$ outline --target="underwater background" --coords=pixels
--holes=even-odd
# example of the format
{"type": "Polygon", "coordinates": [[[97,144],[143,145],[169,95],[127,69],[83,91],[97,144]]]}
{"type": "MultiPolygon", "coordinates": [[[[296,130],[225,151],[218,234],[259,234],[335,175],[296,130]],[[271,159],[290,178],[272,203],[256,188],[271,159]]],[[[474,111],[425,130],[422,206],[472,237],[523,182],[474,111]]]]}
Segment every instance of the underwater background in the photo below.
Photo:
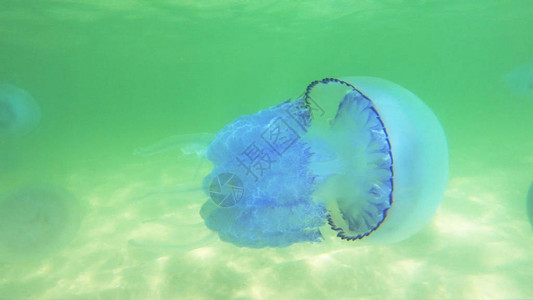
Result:
{"type": "Polygon", "coordinates": [[[364,0],[356,1],[75,1],[0,1],[0,83],[13,85],[30,93],[41,108],[41,122],[30,134],[0,139],[0,231],[0,247],[17,243],[17,251],[0,251],[0,299],[350,299],[533,299],[533,233],[526,209],[527,192],[533,178],[533,0],[439,1],[364,0]],[[449,142],[450,174],[444,199],[432,223],[408,240],[388,245],[360,245],[327,235],[322,243],[302,243],[283,248],[246,249],[224,242],[206,227],[198,211],[208,197],[198,188],[211,167],[176,149],[148,157],[133,156],[133,150],[171,136],[201,132],[215,133],[238,116],[254,113],[290,98],[300,97],[309,83],[318,79],[353,75],[375,76],[398,83],[419,96],[439,118],[449,142]],[[21,201],[20,207],[6,204],[14,191],[26,189],[29,194],[57,193],[69,203],[41,208],[57,200],[21,201]],[[19,215],[27,222],[12,221],[19,215]],[[37,235],[39,240],[23,244],[37,235]]]}

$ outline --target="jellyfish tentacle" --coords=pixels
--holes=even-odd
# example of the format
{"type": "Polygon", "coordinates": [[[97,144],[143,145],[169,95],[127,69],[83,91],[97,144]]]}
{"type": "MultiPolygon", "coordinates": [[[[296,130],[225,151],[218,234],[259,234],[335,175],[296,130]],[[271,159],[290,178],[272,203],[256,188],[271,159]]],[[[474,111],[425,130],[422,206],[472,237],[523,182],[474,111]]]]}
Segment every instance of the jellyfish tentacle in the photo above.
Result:
{"type": "Polygon", "coordinates": [[[199,157],[204,155],[207,148],[214,138],[214,134],[202,132],[203,133],[183,134],[169,137],[159,141],[149,146],[135,149],[132,155],[147,157],[173,150],[180,149],[183,154],[187,155],[194,154],[199,157]]]}
{"type": "Polygon", "coordinates": [[[149,192],[140,196],[131,199],[132,202],[136,202],[149,200],[150,198],[157,197],[162,197],[172,195],[176,195],[186,193],[194,192],[198,192],[202,191],[202,187],[194,182],[190,183],[183,183],[176,186],[170,186],[155,188],[149,192]]]}

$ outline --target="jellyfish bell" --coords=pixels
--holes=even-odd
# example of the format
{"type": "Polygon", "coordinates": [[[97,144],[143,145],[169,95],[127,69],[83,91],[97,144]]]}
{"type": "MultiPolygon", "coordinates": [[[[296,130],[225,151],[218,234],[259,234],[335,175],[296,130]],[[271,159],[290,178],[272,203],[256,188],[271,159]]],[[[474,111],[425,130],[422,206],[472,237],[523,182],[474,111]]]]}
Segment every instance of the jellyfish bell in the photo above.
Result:
{"type": "Polygon", "coordinates": [[[40,109],[38,105],[30,94],[20,88],[7,84],[0,84],[0,138],[10,137],[24,135],[32,131],[38,124],[41,116],[40,109]]]}
{"type": "MultiPolygon", "coordinates": [[[[328,202],[330,215],[328,222],[341,238],[349,240],[361,239],[366,242],[377,243],[390,243],[400,241],[413,235],[429,223],[442,199],[446,184],[448,172],[448,152],[445,134],[438,120],[431,110],[415,95],[403,87],[386,80],[368,77],[348,77],[341,80],[351,85],[340,104],[334,123],[329,130],[337,133],[321,134],[319,140],[335,149],[340,161],[335,162],[343,166],[343,172],[329,179],[324,187],[319,187],[313,196],[318,202],[320,197],[328,202]]],[[[322,97],[320,103],[336,100],[328,97],[322,97]]]]}
{"type": "Polygon", "coordinates": [[[8,194],[0,199],[0,263],[14,263],[41,259],[59,250],[71,241],[77,232],[84,209],[82,203],[78,202],[71,193],[59,187],[47,184],[37,184],[22,188],[8,194]]]}

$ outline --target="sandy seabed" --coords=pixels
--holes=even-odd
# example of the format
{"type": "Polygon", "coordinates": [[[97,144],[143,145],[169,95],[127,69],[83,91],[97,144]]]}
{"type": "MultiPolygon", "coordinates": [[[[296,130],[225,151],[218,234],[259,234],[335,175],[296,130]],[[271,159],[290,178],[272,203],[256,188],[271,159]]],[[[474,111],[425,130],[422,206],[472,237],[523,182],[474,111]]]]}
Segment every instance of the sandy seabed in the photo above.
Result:
{"type": "MultiPolygon", "coordinates": [[[[533,288],[530,283],[533,273],[533,234],[524,211],[528,182],[513,180],[516,170],[487,172],[476,177],[451,177],[443,202],[432,223],[421,232],[406,241],[390,245],[360,245],[338,239],[328,227],[323,228],[325,240],[318,244],[304,243],[285,248],[247,249],[220,241],[217,234],[206,228],[198,212],[206,197],[200,189],[201,176],[191,180],[193,164],[168,164],[168,156],[122,166],[110,174],[94,176],[80,172],[69,177],[67,185],[88,207],[75,239],[58,252],[37,261],[6,263],[0,265],[0,299],[273,299],[348,299],[354,297],[370,299],[457,298],[521,299],[533,297],[533,288]]],[[[209,172],[205,165],[199,174],[209,172]]]]}

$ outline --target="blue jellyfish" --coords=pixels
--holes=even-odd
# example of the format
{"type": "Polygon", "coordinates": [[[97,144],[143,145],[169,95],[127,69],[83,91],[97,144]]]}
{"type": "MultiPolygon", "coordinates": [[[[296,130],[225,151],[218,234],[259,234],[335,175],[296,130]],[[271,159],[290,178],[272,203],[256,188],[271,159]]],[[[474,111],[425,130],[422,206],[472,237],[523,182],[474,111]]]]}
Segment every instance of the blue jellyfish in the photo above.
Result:
{"type": "Polygon", "coordinates": [[[533,99],[533,63],[528,63],[516,67],[505,76],[506,83],[510,91],[518,97],[529,99],[533,99]]]}
{"type": "Polygon", "coordinates": [[[15,191],[0,199],[0,263],[10,263],[40,259],[64,247],[75,235],[79,227],[84,208],[67,190],[48,184],[36,184],[15,191]]]}
{"type": "Polygon", "coordinates": [[[10,137],[23,135],[32,131],[39,123],[41,114],[39,106],[34,100],[32,96],[25,91],[12,85],[6,84],[0,84],[0,139],[10,137]]]}
{"type": "Polygon", "coordinates": [[[200,214],[208,228],[218,233],[221,240],[245,247],[284,247],[301,242],[321,242],[327,230],[345,241],[359,240],[374,243],[390,243],[404,240],[417,232],[430,222],[443,197],[448,173],[448,149],[444,132],[436,116],[417,96],[399,85],[382,79],[367,77],[349,77],[341,79],[327,78],[310,84],[300,98],[286,101],[252,115],[242,115],[227,125],[214,136],[204,135],[197,139],[190,135],[168,139],[137,153],[156,153],[162,149],[185,148],[192,142],[213,165],[213,170],[203,179],[202,188],[209,198],[201,207],[200,214]]]}
{"type": "Polygon", "coordinates": [[[214,165],[213,170],[203,181],[203,189],[210,198],[202,207],[200,212],[208,228],[217,232],[222,240],[244,247],[283,247],[299,242],[318,242],[322,240],[324,230],[333,230],[340,239],[351,241],[363,239],[369,242],[389,243],[403,240],[414,234],[430,222],[443,196],[448,175],[448,158],[447,141],[439,121],[427,106],[415,95],[401,86],[385,80],[366,77],[349,77],[341,80],[330,78],[310,83],[302,97],[292,101],[287,101],[252,115],[241,116],[218,132],[207,150],[206,156],[214,165]]]}
{"type": "Polygon", "coordinates": [[[533,228],[533,182],[531,182],[531,184],[529,187],[529,191],[527,195],[527,216],[529,219],[529,223],[531,224],[531,228],[533,228]]]}

